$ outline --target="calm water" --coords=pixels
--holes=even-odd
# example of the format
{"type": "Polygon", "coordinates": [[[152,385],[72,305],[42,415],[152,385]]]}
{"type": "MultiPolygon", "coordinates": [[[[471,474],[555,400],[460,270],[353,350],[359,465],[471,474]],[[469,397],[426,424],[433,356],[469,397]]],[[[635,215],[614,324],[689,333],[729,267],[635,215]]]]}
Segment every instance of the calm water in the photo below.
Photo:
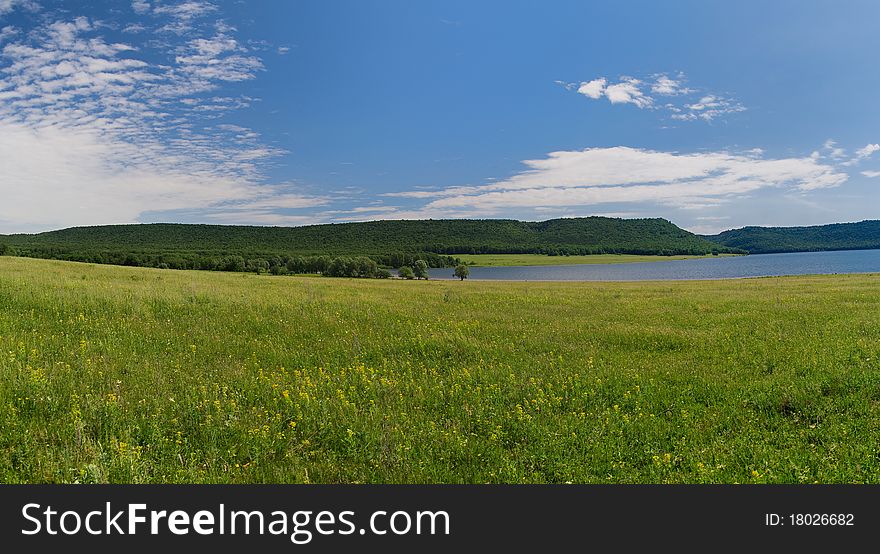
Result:
{"type": "MultiPolygon", "coordinates": [[[[471,267],[469,279],[504,280],[558,280],[563,281],[576,280],[589,281],[688,280],[814,274],[861,273],[880,272],[880,250],[844,251],[771,254],[640,263],[580,265],[502,267],[471,267]]],[[[454,279],[452,268],[430,269],[430,279],[454,279]]]]}

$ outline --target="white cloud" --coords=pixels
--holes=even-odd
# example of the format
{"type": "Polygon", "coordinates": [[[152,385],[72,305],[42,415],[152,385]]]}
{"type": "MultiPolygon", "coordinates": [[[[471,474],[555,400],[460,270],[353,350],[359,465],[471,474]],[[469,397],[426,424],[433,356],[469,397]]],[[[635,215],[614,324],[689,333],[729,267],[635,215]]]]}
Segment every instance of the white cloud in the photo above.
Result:
{"type": "Polygon", "coordinates": [[[675,96],[689,93],[692,91],[683,85],[683,73],[678,79],[674,79],[665,74],[656,75],[656,81],[652,84],[651,91],[655,94],[666,96],[675,96]]]}
{"type": "MultiPolygon", "coordinates": [[[[217,120],[232,110],[249,106],[256,99],[215,94],[227,82],[254,79],[263,63],[239,44],[229,26],[211,25],[212,35],[190,37],[177,47],[154,45],[148,41],[137,45],[107,41],[100,34],[105,28],[86,18],[78,17],[69,20],[49,21],[26,33],[20,33],[0,49],[0,206],[0,227],[6,230],[47,229],[76,225],[133,222],[147,212],[200,210],[207,215],[268,213],[323,205],[327,200],[298,193],[295,185],[265,185],[264,164],[282,152],[263,142],[253,130],[217,120]]],[[[180,14],[197,13],[202,3],[183,3],[180,14]]]]}
{"type": "MultiPolygon", "coordinates": [[[[196,27],[196,20],[217,11],[218,7],[212,3],[192,0],[177,3],[165,4],[157,2],[151,5],[148,0],[132,0],[132,9],[139,15],[150,14],[165,21],[164,25],[157,28],[156,32],[169,32],[178,35],[185,35],[194,31],[196,27]]],[[[222,21],[217,23],[222,26],[222,21]]]]}
{"type": "Polygon", "coordinates": [[[72,129],[53,125],[38,127],[2,122],[0,126],[0,156],[4,161],[0,187],[4,201],[0,206],[0,221],[46,227],[135,221],[142,211],[207,207],[220,203],[254,198],[261,194],[260,189],[234,176],[218,174],[205,165],[192,170],[168,164],[171,160],[159,158],[156,165],[138,162],[137,147],[120,143],[114,138],[87,128],[72,129]]]}
{"type": "Polygon", "coordinates": [[[150,3],[145,0],[132,0],[132,8],[135,13],[139,15],[143,15],[149,12],[151,8],[150,3]]]}
{"type": "Polygon", "coordinates": [[[872,154],[880,149],[880,144],[868,144],[863,148],[859,148],[856,152],[856,157],[860,159],[866,158],[872,154]]]}
{"type": "Polygon", "coordinates": [[[862,159],[871,156],[875,152],[880,151],[880,144],[869,144],[864,147],[860,149],[856,152],[856,158],[862,159]]]}
{"type": "Polygon", "coordinates": [[[27,227],[46,229],[88,224],[133,223],[144,213],[180,210],[202,210],[204,219],[216,220],[222,212],[223,218],[240,223],[269,221],[268,217],[279,210],[308,208],[327,204],[327,199],[292,192],[294,185],[272,186],[260,185],[196,160],[188,160],[196,166],[179,165],[167,156],[149,157],[156,164],[142,162],[135,146],[122,144],[110,137],[85,129],[68,129],[51,126],[36,128],[2,122],[0,126],[0,157],[4,162],[0,175],[0,194],[5,199],[0,205],[0,225],[15,230],[27,227]],[[252,214],[264,214],[258,218],[251,218],[252,214]]]}
{"type": "Polygon", "coordinates": [[[862,171],[861,174],[867,177],[871,178],[880,177],[880,171],[866,170],[867,171],[862,171]]]}
{"type": "Polygon", "coordinates": [[[269,195],[265,194],[261,194],[259,198],[254,200],[242,202],[236,202],[235,207],[236,210],[260,210],[269,211],[295,209],[311,208],[328,204],[331,201],[325,197],[320,197],[310,196],[294,193],[286,193],[282,192],[276,187],[267,189],[274,194],[269,195]]]}
{"type": "Polygon", "coordinates": [[[153,13],[161,15],[169,15],[178,19],[189,20],[206,15],[211,12],[215,11],[217,7],[211,3],[198,1],[187,1],[178,4],[162,5],[158,5],[153,8],[153,13]]]}
{"type": "Polygon", "coordinates": [[[243,54],[246,50],[240,46],[235,39],[223,34],[219,34],[209,39],[200,38],[189,41],[185,49],[185,55],[178,55],[175,59],[180,71],[192,79],[202,82],[221,81],[240,81],[252,79],[256,73],[264,68],[260,59],[254,56],[243,54]]]}
{"type": "Polygon", "coordinates": [[[327,212],[325,215],[334,221],[343,222],[390,220],[438,219],[480,218],[487,213],[476,207],[452,208],[448,209],[431,207],[426,207],[411,209],[405,209],[394,207],[390,207],[383,211],[365,211],[351,210],[344,212],[327,212]]]}
{"type": "Polygon", "coordinates": [[[605,98],[612,104],[631,104],[641,109],[649,108],[666,112],[671,119],[679,121],[693,121],[700,120],[708,122],[729,114],[745,111],[745,107],[735,100],[718,94],[704,94],[697,96],[698,91],[685,86],[686,76],[681,72],[674,78],[664,73],[653,75],[653,82],[649,85],[641,80],[633,77],[621,77],[617,83],[610,83],[604,76],[578,84],[561,81],[555,81],[568,90],[576,89],[579,94],[594,100],[605,98]],[[671,97],[671,101],[659,105],[647,91],[655,95],[665,97],[671,97]]]}
{"type": "Polygon", "coordinates": [[[4,15],[12,11],[18,7],[21,7],[30,11],[38,10],[39,6],[34,0],[0,0],[0,16],[4,15]]]}
{"type": "Polygon", "coordinates": [[[652,105],[653,99],[643,93],[638,87],[642,84],[639,80],[631,78],[623,78],[622,81],[616,84],[607,86],[605,90],[605,95],[612,104],[625,103],[631,103],[640,108],[645,108],[652,105]]]}
{"type": "Polygon", "coordinates": [[[837,143],[833,140],[827,139],[823,145],[824,150],[828,151],[828,156],[834,159],[839,159],[844,158],[846,154],[845,150],[836,146],[837,143]]]}
{"type": "Polygon", "coordinates": [[[880,149],[880,144],[873,144],[869,143],[864,147],[856,151],[854,156],[849,160],[842,165],[850,166],[858,164],[861,161],[871,156],[880,149]]]}
{"type": "Polygon", "coordinates": [[[200,217],[212,223],[230,225],[256,225],[279,226],[294,226],[320,224],[330,222],[326,218],[319,215],[301,215],[285,214],[272,211],[261,211],[235,210],[233,211],[219,211],[200,215],[200,217]]]}
{"type": "Polygon", "coordinates": [[[738,103],[730,99],[712,95],[702,96],[697,102],[691,104],[687,104],[683,107],[688,111],[683,110],[673,114],[671,118],[680,120],[690,120],[701,119],[705,121],[711,121],[723,115],[744,111],[745,107],[738,103]]]}
{"type": "Polygon", "coordinates": [[[18,30],[11,26],[5,26],[0,29],[0,43],[1,43],[10,38],[18,34],[18,30]]]}
{"type": "Polygon", "coordinates": [[[606,83],[606,78],[600,78],[587,82],[581,83],[577,90],[578,93],[593,99],[598,99],[604,94],[606,83]]]}
{"type": "Polygon", "coordinates": [[[526,170],[506,180],[480,186],[452,187],[435,191],[410,191],[388,195],[431,200],[422,209],[429,210],[470,209],[488,215],[515,209],[529,209],[533,207],[593,206],[603,204],[656,203],[684,208],[702,208],[719,205],[730,198],[742,197],[760,189],[772,187],[803,191],[838,186],[847,180],[847,175],[832,166],[819,163],[810,157],[777,159],[763,159],[755,150],[742,154],[719,152],[683,154],[622,147],[553,152],[543,159],[523,161],[526,170]]]}
{"type": "MultiPolygon", "coordinates": [[[[624,76],[618,83],[608,85],[607,78],[601,77],[590,81],[580,83],[577,87],[577,93],[592,99],[606,98],[613,104],[633,104],[640,108],[649,107],[654,101],[640,90],[641,81],[624,76]]],[[[570,91],[574,84],[556,81],[570,91]]]]}

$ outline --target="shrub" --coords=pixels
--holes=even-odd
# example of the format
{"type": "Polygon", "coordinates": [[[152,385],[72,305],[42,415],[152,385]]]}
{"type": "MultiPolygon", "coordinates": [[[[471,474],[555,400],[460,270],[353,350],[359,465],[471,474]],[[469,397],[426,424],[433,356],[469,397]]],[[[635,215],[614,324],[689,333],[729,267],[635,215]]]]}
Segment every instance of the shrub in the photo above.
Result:
{"type": "Polygon", "coordinates": [[[414,276],[418,279],[428,279],[428,265],[426,261],[420,259],[415,262],[413,269],[414,276]]]}

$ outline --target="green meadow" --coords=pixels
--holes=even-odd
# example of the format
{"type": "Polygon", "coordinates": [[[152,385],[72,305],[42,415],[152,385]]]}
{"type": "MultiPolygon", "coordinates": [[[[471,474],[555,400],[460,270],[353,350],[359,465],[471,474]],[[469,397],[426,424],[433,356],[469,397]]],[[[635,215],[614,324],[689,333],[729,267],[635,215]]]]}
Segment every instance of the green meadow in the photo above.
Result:
{"type": "Polygon", "coordinates": [[[787,483],[880,482],[880,275],[839,275],[696,282],[592,283],[358,280],[144,269],[0,257],[0,481],[7,483],[91,482],[304,483],[787,483]]]}
{"type": "MultiPolygon", "coordinates": [[[[652,255],[606,254],[553,256],[538,254],[457,254],[456,256],[463,262],[470,265],[483,267],[494,266],[536,266],[559,265],[592,264],[611,264],[645,262],[655,262],[712,257],[712,255],[672,255],[668,256],[652,255]]],[[[719,254],[719,256],[728,256],[736,254],[719,254]]]]}

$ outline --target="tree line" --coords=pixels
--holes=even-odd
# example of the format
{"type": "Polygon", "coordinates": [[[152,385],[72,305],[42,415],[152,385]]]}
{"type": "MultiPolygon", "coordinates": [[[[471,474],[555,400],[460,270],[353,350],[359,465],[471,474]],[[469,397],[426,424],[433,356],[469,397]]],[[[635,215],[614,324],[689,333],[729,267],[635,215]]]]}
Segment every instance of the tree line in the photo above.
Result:
{"type": "Polygon", "coordinates": [[[742,249],[755,254],[784,252],[874,249],[880,248],[880,220],[867,220],[859,222],[800,227],[747,227],[725,231],[717,235],[704,237],[727,247],[742,249]]]}
{"type": "Polygon", "coordinates": [[[429,253],[412,254],[402,253],[374,256],[300,256],[288,254],[247,257],[239,254],[213,255],[202,253],[179,253],[167,254],[124,252],[72,252],[57,248],[33,248],[17,249],[0,242],[0,255],[17,255],[28,257],[90,263],[168,269],[263,273],[276,275],[295,274],[318,274],[337,277],[376,278],[389,278],[393,275],[387,268],[412,268],[424,267],[425,272],[430,268],[455,267],[461,261],[454,257],[429,253]]]}

